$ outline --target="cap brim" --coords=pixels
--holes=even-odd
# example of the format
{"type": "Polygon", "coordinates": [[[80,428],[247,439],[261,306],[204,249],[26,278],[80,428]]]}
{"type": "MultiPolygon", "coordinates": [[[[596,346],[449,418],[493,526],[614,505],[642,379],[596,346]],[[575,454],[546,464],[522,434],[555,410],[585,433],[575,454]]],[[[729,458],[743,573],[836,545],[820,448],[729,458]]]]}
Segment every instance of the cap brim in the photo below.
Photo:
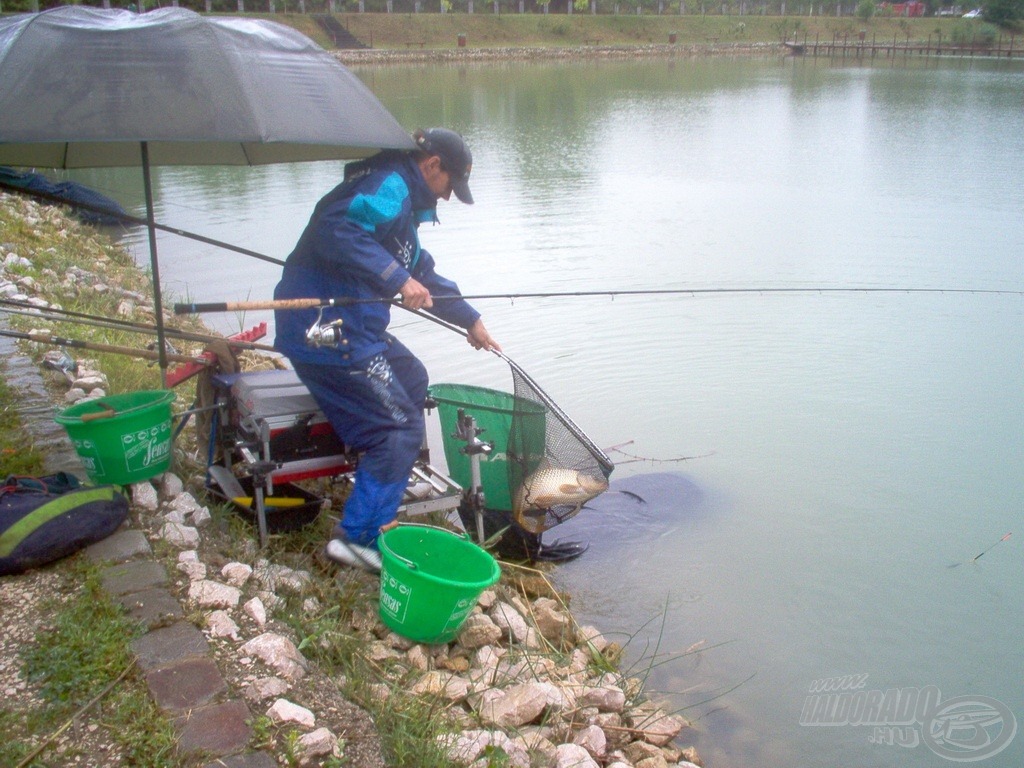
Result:
{"type": "Polygon", "coordinates": [[[466,180],[452,181],[452,189],[457,198],[462,202],[466,204],[473,204],[474,200],[469,188],[468,181],[466,180]]]}

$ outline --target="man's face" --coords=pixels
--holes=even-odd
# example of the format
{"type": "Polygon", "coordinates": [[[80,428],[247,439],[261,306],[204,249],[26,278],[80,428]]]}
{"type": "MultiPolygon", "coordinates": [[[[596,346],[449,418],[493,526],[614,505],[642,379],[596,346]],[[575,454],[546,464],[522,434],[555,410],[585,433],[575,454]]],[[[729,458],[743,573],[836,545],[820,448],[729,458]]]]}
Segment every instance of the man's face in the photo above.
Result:
{"type": "Polygon", "coordinates": [[[439,199],[449,200],[453,191],[450,174],[444,169],[440,157],[435,155],[428,157],[419,163],[420,170],[429,189],[439,199]]]}

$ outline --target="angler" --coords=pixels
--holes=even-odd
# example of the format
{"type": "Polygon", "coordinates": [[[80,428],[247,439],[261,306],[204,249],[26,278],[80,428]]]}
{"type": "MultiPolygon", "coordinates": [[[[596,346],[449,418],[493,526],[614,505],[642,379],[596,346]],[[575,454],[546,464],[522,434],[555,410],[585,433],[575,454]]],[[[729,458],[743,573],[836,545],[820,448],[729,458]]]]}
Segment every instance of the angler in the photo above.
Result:
{"type": "MultiPolygon", "coordinates": [[[[419,245],[418,226],[425,221],[437,222],[436,203],[455,194],[462,202],[473,203],[468,183],[473,158],[460,135],[445,129],[436,128],[415,133],[416,151],[389,151],[346,166],[344,181],[320,201],[298,243],[286,262],[274,299],[343,297],[388,300],[400,293],[405,307],[428,310],[465,330],[468,341],[478,349],[501,350],[480,319],[479,313],[462,299],[433,304],[432,294],[458,295],[458,285],[436,273],[433,257],[419,245]]],[[[428,377],[423,364],[389,332],[390,306],[385,300],[276,313],[276,348],[287,356],[343,443],[361,454],[353,489],[326,553],[337,561],[379,571],[380,557],[374,546],[381,528],[393,522],[423,440],[428,377]]]]}

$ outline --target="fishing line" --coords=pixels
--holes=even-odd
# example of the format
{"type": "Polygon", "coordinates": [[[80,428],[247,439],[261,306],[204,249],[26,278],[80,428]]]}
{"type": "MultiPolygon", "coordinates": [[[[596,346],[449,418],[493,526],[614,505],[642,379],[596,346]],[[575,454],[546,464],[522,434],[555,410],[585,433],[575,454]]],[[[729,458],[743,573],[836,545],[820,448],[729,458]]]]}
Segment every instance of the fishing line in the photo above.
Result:
{"type": "MultiPolygon", "coordinates": [[[[982,551],[971,560],[966,562],[974,563],[999,544],[1008,540],[1012,535],[1012,531],[1005,534],[997,541],[982,551]]],[[[951,569],[957,567],[965,563],[956,563],[947,567],[951,569]]]]}

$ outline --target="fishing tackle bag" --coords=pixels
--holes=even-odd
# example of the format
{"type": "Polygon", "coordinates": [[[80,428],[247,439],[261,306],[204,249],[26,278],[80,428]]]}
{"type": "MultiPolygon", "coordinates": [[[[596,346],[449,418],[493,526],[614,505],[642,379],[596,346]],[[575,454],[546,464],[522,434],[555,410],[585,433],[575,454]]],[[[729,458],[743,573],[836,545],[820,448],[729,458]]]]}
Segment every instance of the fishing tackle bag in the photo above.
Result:
{"type": "Polygon", "coordinates": [[[18,573],[60,559],[112,534],[127,518],[130,503],[115,485],[83,487],[75,476],[64,472],[39,478],[9,476],[0,488],[0,576],[18,573]]]}

